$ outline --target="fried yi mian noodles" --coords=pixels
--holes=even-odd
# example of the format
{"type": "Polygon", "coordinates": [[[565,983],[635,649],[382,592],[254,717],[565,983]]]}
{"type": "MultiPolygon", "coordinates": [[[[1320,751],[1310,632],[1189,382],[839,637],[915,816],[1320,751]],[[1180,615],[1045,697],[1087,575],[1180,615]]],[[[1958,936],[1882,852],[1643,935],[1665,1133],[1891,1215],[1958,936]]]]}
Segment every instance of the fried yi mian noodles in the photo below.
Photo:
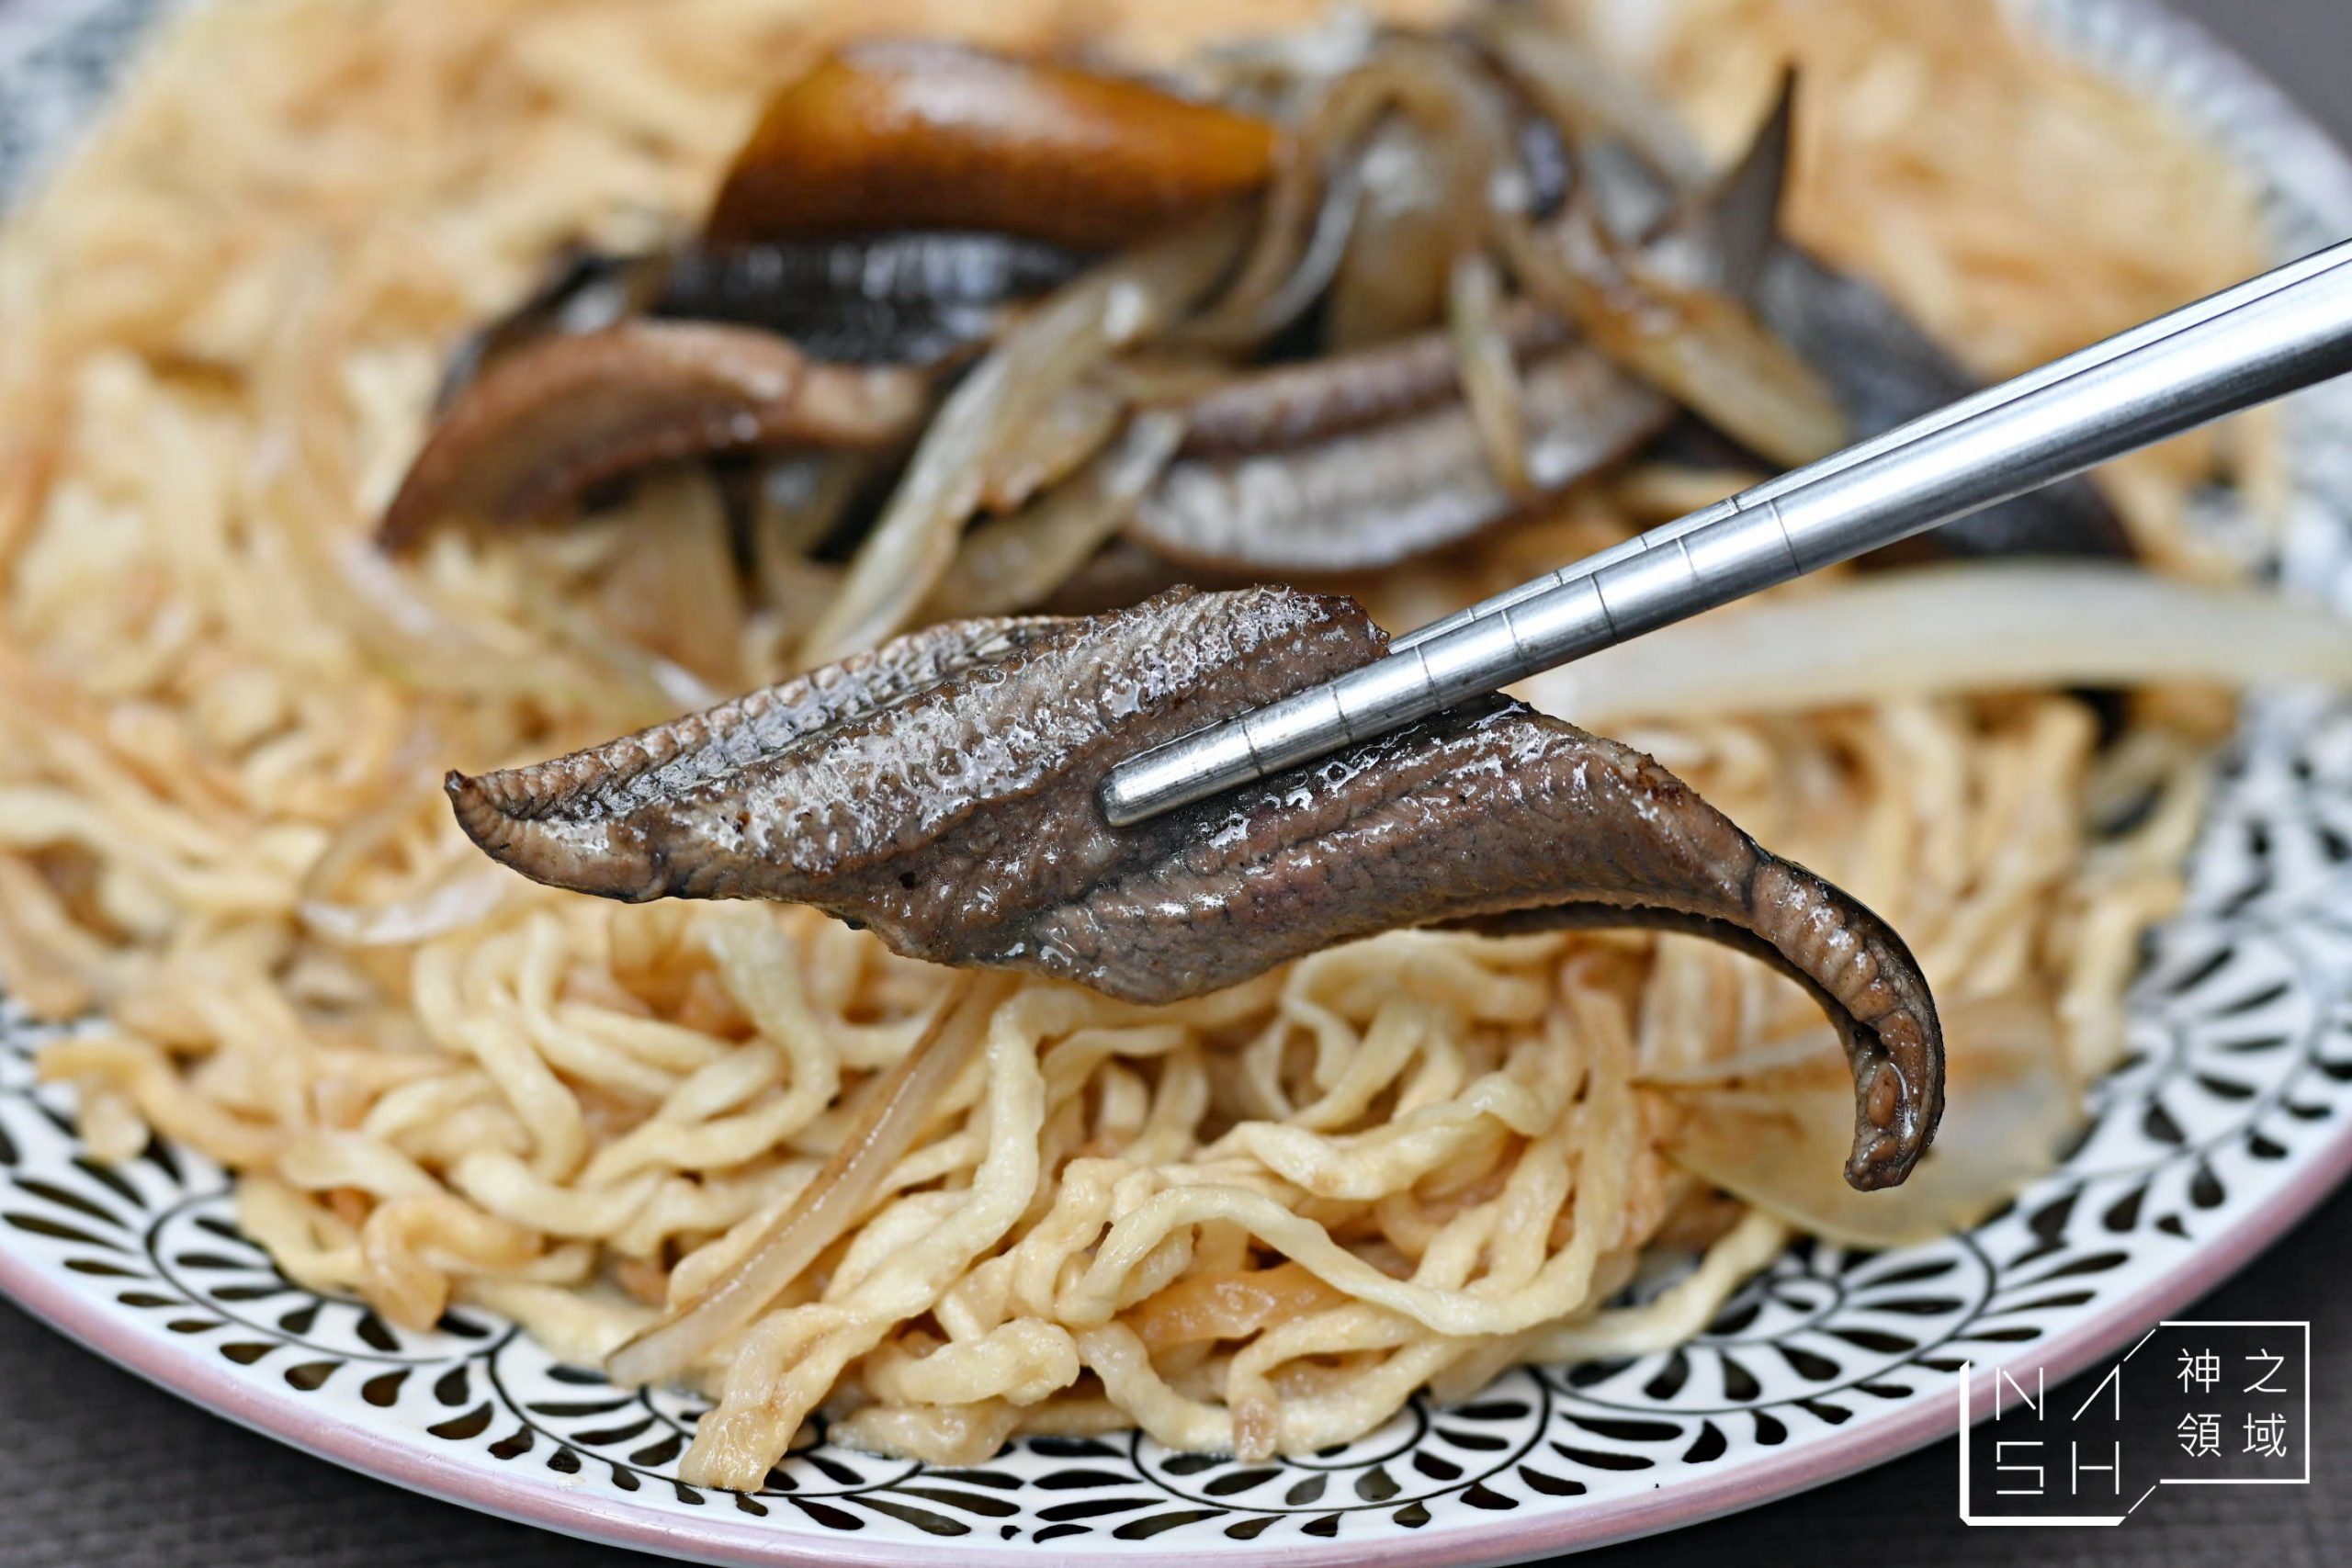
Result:
{"type": "Polygon", "coordinates": [[[2088,1079],[2113,1063],[2141,936],[2175,907],[2211,748],[2245,681],[2342,665],[2342,633],[2245,596],[2186,519],[2199,488],[2275,489],[2260,426],[2241,423],[2128,460],[2072,502],[2140,561],[1916,563],[1801,585],[1529,695],[1648,752],[1752,837],[1866,901],[1932,980],[1951,1066],[1942,1133],[1907,1186],[1860,1193],[1839,1178],[1855,1115],[1836,1035],[1804,989],[1715,942],[1645,931],[1391,931],[1156,1006],[1037,974],[941,967],[812,908],[761,901],[620,903],[532,883],[475,851],[441,780],[537,762],[812,669],[939,619],[1133,604],[1170,581],[1312,580],[1404,628],[1827,448],[1871,414],[1840,374],[1853,355],[1780,313],[1773,278],[1860,289],[1986,376],[2037,361],[2248,275],[2262,264],[2253,198],[2176,126],[2016,35],[1991,0],[1724,0],[1481,9],[1455,30],[1416,5],[1386,33],[1295,5],[1018,4],[277,0],[198,9],[169,29],[89,145],[0,235],[0,976],[17,1004],[81,1025],[43,1050],[101,1159],[166,1136],[233,1169],[239,1222],[293,1279],[423,1329],[457,1301],[510,1315],[561,1356],[711,1395],[684,1474],[751,1488],[813,1419],[841,1441],[948,1463],[981,1460],[1014,1435],[1140,1428],[1170,1446],[1264,1458],[1350,1440],[1422,1390],[1457,1399],[1515,1362],[1633,1354],[1688,1337],[1797,1231],[1884,1246],[1974,1219],[2056,1157],[2088,1079]],[[1113,152],[830,142],[835,121],[938,69],[1031,95],[1113,152]],[[925,45],[833,53],[850,25],[1069,61],[1049,70],[925,45]],[[1736,240],[1739,167],[1778,192],[1786,235],[1736,240]],[[1987,592],[2018,607],[1995,662],[1962,634],[1987,592]],[[833,204],[820,178],[765,179],[766,157],[820,164],[868,206],[833,204]],[[2075,691],[2154,669],[2169,682],[2094,699],[2075,691]],[[2190,629],[2139,662],[2151,624],[2190,629]],[[1611,189],[1651,209],[1612,228],[1611,189]]]}

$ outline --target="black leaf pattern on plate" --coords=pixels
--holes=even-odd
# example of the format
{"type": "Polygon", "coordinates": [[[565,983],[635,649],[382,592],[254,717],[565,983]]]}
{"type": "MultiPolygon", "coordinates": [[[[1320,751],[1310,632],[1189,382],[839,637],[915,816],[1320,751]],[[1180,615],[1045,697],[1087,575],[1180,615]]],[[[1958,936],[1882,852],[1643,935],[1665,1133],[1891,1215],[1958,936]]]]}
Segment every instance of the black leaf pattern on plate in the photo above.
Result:
{"type": "Polygon", "coordinates": [[[1173,1511],[1143,1518],[1129,1520],[1114,1528],[1111,1533],[1116,1538],[1128,1540],[1148,1540],[1186,1525],[1223,1517],[1223,1510],[1204,1508],[1173,1511]]]}
{"type": "Polygon", "coordinates": [[[2108,1207],[2101,1216],[2102,1224],[2109,1232],[2122,1234],[2135,1229],[2139,1224],[2142,1209],[2148,1193],[2148,1185],[2145,1181],[2132,1184],[2125,1193],[2108,1207]]]}
{"type": "MultiPolygon", "coordinates": [[[[865,1520],[842,1509],[818,1500],[796,1496],[790,1499],[802,1513],[824,1528],[838,1531],[855,1531],[865,1528],[865,1520]]],[[[1040,1532],[1039,1540],[1048,1539],[1046,1532],[1040,1532]]]]}
{"type": "Polygon", "coordinates": [[[999,1517],[1009,1517],[1019,1512],[1019,1506],[1006,1498],[940,1486],[914,1486],[901,1483],[889,1489],[901,1495],[915,1497],[978,1516],[999,1517]]]}
{"type": "Polygon", "coordinates": [[[969,1534],[972,1527],[963,1521],[946,1517],[930,1509],[898,1502],[882,1496],[869,1495],[858,1498],[864,1506],[913,1526],[926,1534],[943,1537],[955,1537],[969,1534]]]}
{"type": "Polygon", "coordinates": [[[1652,1468],[1656,1461],[1645,1455],[1574,1446],[1563,1441],[1554,1441],[1549,1445],[1555,1453],[1578,1466],[1589,1469],[1610,1471],[1634,1471],[1652,1468]]]}
{"type": "Polygon", "coordinates": [[[288,1368],[280,1374],[289,1386],[301,1393],[315,1393],[325,1384],[331,1375],[345,1363],[334,1360],[305,1362],[288,1368]]]}
{"type": "Polygon", "coordinates": [[[491,1427],[495,1408],[486,1401],[465,1414],[436,1424],[426,1428],[433,1436],[453,1441],[468,1439],[481,1435],[491,1427]]]}

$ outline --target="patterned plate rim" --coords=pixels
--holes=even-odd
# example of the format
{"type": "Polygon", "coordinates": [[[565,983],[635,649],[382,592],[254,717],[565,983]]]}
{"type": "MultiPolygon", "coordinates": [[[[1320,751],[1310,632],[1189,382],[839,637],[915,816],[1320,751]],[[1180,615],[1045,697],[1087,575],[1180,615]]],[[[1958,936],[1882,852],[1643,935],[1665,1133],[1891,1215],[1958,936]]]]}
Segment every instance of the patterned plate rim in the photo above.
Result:
{"type": "MultiPolygon", "coordinates": [[[[826,1536],[729,1519],[674,1515],[551,1479],[535,1479],[411,1445],[397,1436],[285,1394],[190,1347],[143,1333],[130,1314],[70,1288],[28,1255],[0,1247],[0,1291],[62,1334],[149,1382],[249,1428],[361,1473],[503,1517],[581,1538],[696,1561],[734,1564],[904,1562],[912,1549],[969,1562],[1015,1565],[1067,1562],[1093,1544],[924,1543],[826,1536]]],[[[1951,1434],[1958,1425],[1958,1379],[1951,1397],[1912,1397],[1900,1408],[1802,1444],[1652,1489],[1544,1507],[1489,1524],[1447,1522],[1423,1535],[1311,1542],[1287,1539],[1277,1547],[1197,1542],[1183,1550],[1118,1549],[1115,1560],[1140,1568],[1177,1568],[1209,1552],[1228,1562],[1279,1561],[1306,1568],[1377,1562],[1386,1568],[1438,1568],[1519,1561],[1651,1534],[1790,1495],[1894,1458],[1951,1434]]],[[[2243,162],[2271,169],[2274,181],[2339,230],[2352,230],[2352,159],[2254,68],[2155,0],[2010,0],[2028,21],[2117,75],[2154,91],[2166,65],[2194,69],[2196,94],[2175,83],[2169,96],[2243,162]]],[[[2254,1258],[2352,1174],[2352,1122],[2304,1154],[2278,1188],[2138,1289],[2038,1345],[2035,1359],[2053,1379],[2075,1372],[2152,1322],[2206,1293],[2254,1258]]],[[[1977,1370],[1969,1391],[1972,1409],[1988,1414],[2000,1399],[1994,1367],[1977,1370]]]]}
{"type": "MultiPolygon", "coordinates": [[[[905,1541],[855,1541],[728,1520],[683,1518],[424,1451],[238,1375],[233,1368],[142,1334],[1,1249],[0,1292],[69,1338],[155,1385],[263,1435],[368,1476],[481,1511],[578,1538],[698,1562],[763,1568],[783,1562],[901,1568],[910,1549],[905,1541]]],[[[1668,1487],[1597,1502],[1581,1502],[1492,1526],[1449,1526],[1430,1536],[1306,1544],[1290,1540],[1266,1553],[1243,1546],[1206,1553],[1235,1564],[1278,1561],[1287,1568],[1456,1568],[1520,1562],[1638,1538],[1733,1513],[1813,1488],[1897,1458],[1950,1435],[1958,1427],[1958,1382],[1951,1400],[1928,1399],[1825,1440],[1668,1487]]],[[[2238,1224],[2142,1291],[2040,1348],[2036,1362],[2061,1382],[2154,1322],[2213,1290],[2270,1246],[2352,1173],[2352,1125],[2347,1125],[2287,1184],[2238,1224]]],[[[920,1551],[976,1564],[1059,1565],[1072,1557],[1049,1547],[926,1543],[920,1551]]],[[[1125,1568],[1193,1568],[1205,1553],[1198,1544],[1189,1551],[1120,1551],[1111,1559],[1125,1568]]],[[[1980,1419],[2014,1403],[2016,1388],[1999,1389],[1996,1368],[1975,1371],[1968,1396],[1980,1419]]]]}

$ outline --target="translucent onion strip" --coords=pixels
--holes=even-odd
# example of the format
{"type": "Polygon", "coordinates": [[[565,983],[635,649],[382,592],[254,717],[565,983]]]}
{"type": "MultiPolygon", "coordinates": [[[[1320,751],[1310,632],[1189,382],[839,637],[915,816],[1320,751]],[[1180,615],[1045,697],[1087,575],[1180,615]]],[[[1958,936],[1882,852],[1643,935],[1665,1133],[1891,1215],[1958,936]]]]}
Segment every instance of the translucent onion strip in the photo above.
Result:
{"type": "Polygon", "coordinates": [[[991,463],[1005,442],[1109,354],[1163,330],[1228,267],[1245,239],[1249,215],[1238,208],[1113,261],[1069,284],[1013,327],[948,399],[932,423],[877,525],[856,556],[838,602],[810,632],[799,653],[804,665],[824,664],[871,647],[904,626],[938,583],[953,559],[959,531],[981,498],[991,463]]]}
{"type": "Polygon", "coordinates": [[[1117,433],[1126,408],[1124,398],[1113,388],[1091,379],[1069,387],[1016,431],[991,455],[982,484],[981,506],[992,513],[1011,513],[1072,473],[1117,433]]]}
{"type": "Polygon", "coordinates": [[[1516,690],[1538,708],[1584,723],[1608,718],[1795,712],[1859,702],[2012,688],[2201,682],[2241,687],[2267,682],[2311,681],[2352,685],[2352,626],[2261,590],[2199,585],[2107,563],[1967,562],[1870,575],[1809,592],[1733,605],[1534,677],[1516,690]]]}
{"type": "Polygon", "coordinates": [[[1514,497],[1526,498],[1536,489],[1529,472],[1521,385],[1505,321],[1499,276],[1491,259],[1481,252],[1457,256],[1448,282],[1448,317],[1464,391],[1492,468],[1503,488],[1514,497]]]}
{"type": "Polygon", "coordinates": [[[1450,164],[1446,143],[1419,135],[1418,126],[1392,118],[1367,142],[1361,164],[1365,186],[1355,235],[1331,283],[1322,327],[1325,351],[1341,353],[1382,343],[1426,327],[1439,317],[1448,285],[1449,269],[1478,231],[1475,207],[1465,221],[1459,191],[1464,171],[1450,164]]]}
{"type": "Polygon", "coordinates": [[[1183,435],[1183,422],[1178,414],[1159,411],[1140,415],[1123,437],[1079,475],[1018,513],[977,526],[966,538],[955,562],[923,613],[925,620],[935,621],[1007,614],[1036,605],[1078,570],[1120,527],[1170,461],[1183,435]]]}
{"type": "Polygon", "coordinates": [[[1686,188],[1701,187],[1711,175],[1706,156],[1678,117],[1632,75],[1591,56],[1565,31],[1546,23],[1529,7],[1504,5],[1476,8],[1464,21],[1472,34],[1492,49],[1499,63],[1548,116],[1578,139],[1611,134],[1630,143],[1645,162],[1686,188]]]}
{"type": "Polygon", "coordinates": [[[832,569],[813,567],[809,555],[834,533],[872,473],[873,458],[861,453],[804,454],[776,465],[759,477],[750,505],[749,544],[760,603],[770,608],[796,608],[803,604],[814,572],[831,579],[832,569]]]}
{"type": "Polygon", "coordinates": [[[922,1036],[867,1094],[858,1116],[824,1167],[739,1263],[659,1324],[624,1344],[606,1362],[607,1374],[623,1384],[645,1384],[674,1378],[707,1354],[718,1340],[748,1325],[854,1223],[884,1177],[911,1147],[936,1101],[970,1059],[1004,987],[1001,982],[958,976],[922,1036]]]}
{"type": "MultiPolygon", "coordinates": [[[[1374,238],[1360,231],[1389,196],[1401,203],[1385,216],[1379,240],[1398,250],[1410,231],[1416,250],[1441,258],[1435,276],[1442,288],[1443,258],[1476,241],[1494,173],[1503,161],[1507,141],[1499,104],[1452,51],[1424,40],[1390,38],[1365,62],[1337,79],[1306,110],[1263,201],[1264,220],[1233,285],[1207,313],[1185,326],[1182,338],[1192,347],[1246,348],[1287,324],[1340,271],[1351,253],[1378,254],[1374,238]],[[1414,123],[1427,138],[1428,153],[1415,153],[1421,176],[1436,184],[1438,199],[1428,203],[1391,190],[1377,199],[1370,188],[1375,172],[1359,150],[1393,110],[1414,123]]],[[[1392,162],[1390,182],[1414,177],[1392,162]]]]}
{"type": "Polygon", "coordinates": [[[1261,220],[1231,282],[1210,308],[1174,334],[1189,348],[1234,351],[1248,348],[1282,329],[1328,285],[1348,247],[1361,202],[1360,180],[1349,152],[1372,121],[1374,106],[1327,95],[1280,149],[1275,175],[1260,204],[1261,220]]]}
{"type": "Polygon", "coordinates": [[[1806,1232],[1848,1245],[1876,1248],[1930,1241],[1973,1224],[2052,1167],[2080,1122],[2081,1089],[2069,1075],[2057,1025],[2047,1003],[2028,995],[1950,999],[1941,1007],[1950,1066],[1945,1112],[1932,1149],[1900,1189],[1858,1193],[1838,1178],[1837,1154],[1852,1134],[1853,1107],[1834,1041],[1812,1033],[1801,1065],[1767,1060],[1717,1064],[1712,1080],[1652,1085],[1683,1113],[1660,1145],[1681,1167],[1806,1232]]]}
{"type": "Polygon", "coordinates": [[[1845,418],[1817,374],[1735,299],[1713,291],[1679,285],[1646,272],[1636,256],[1617,254],[1598,222],[1584,213],[1540,230],[1521,214],[1498,211],[1493,227],[1498,245],[1524,288],[1573,320],[1595,346],[1657,386],[1736,441],[1785,466],[1795,467],[1834,451],[1846,438],[1845,418]]]}

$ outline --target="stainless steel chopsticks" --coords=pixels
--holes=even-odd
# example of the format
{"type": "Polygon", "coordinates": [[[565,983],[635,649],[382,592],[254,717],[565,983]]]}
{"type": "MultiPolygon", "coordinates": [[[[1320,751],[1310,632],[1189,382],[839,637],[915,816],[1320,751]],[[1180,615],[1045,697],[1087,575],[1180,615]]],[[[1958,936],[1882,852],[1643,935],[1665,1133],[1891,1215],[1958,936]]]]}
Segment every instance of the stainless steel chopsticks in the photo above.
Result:
{"type": "Polygon", "coordinates": [[[1110,822],[1123,826],[1321,756],[1527,676],[2065,478],[2107,459],[2352,369],[2352,242],[2346,242],[2155,320],[1413,632],[1393,643],[1390,655],[1337,679],[1122,761],[1104,781],[1100,802],[1110,822]]]}

